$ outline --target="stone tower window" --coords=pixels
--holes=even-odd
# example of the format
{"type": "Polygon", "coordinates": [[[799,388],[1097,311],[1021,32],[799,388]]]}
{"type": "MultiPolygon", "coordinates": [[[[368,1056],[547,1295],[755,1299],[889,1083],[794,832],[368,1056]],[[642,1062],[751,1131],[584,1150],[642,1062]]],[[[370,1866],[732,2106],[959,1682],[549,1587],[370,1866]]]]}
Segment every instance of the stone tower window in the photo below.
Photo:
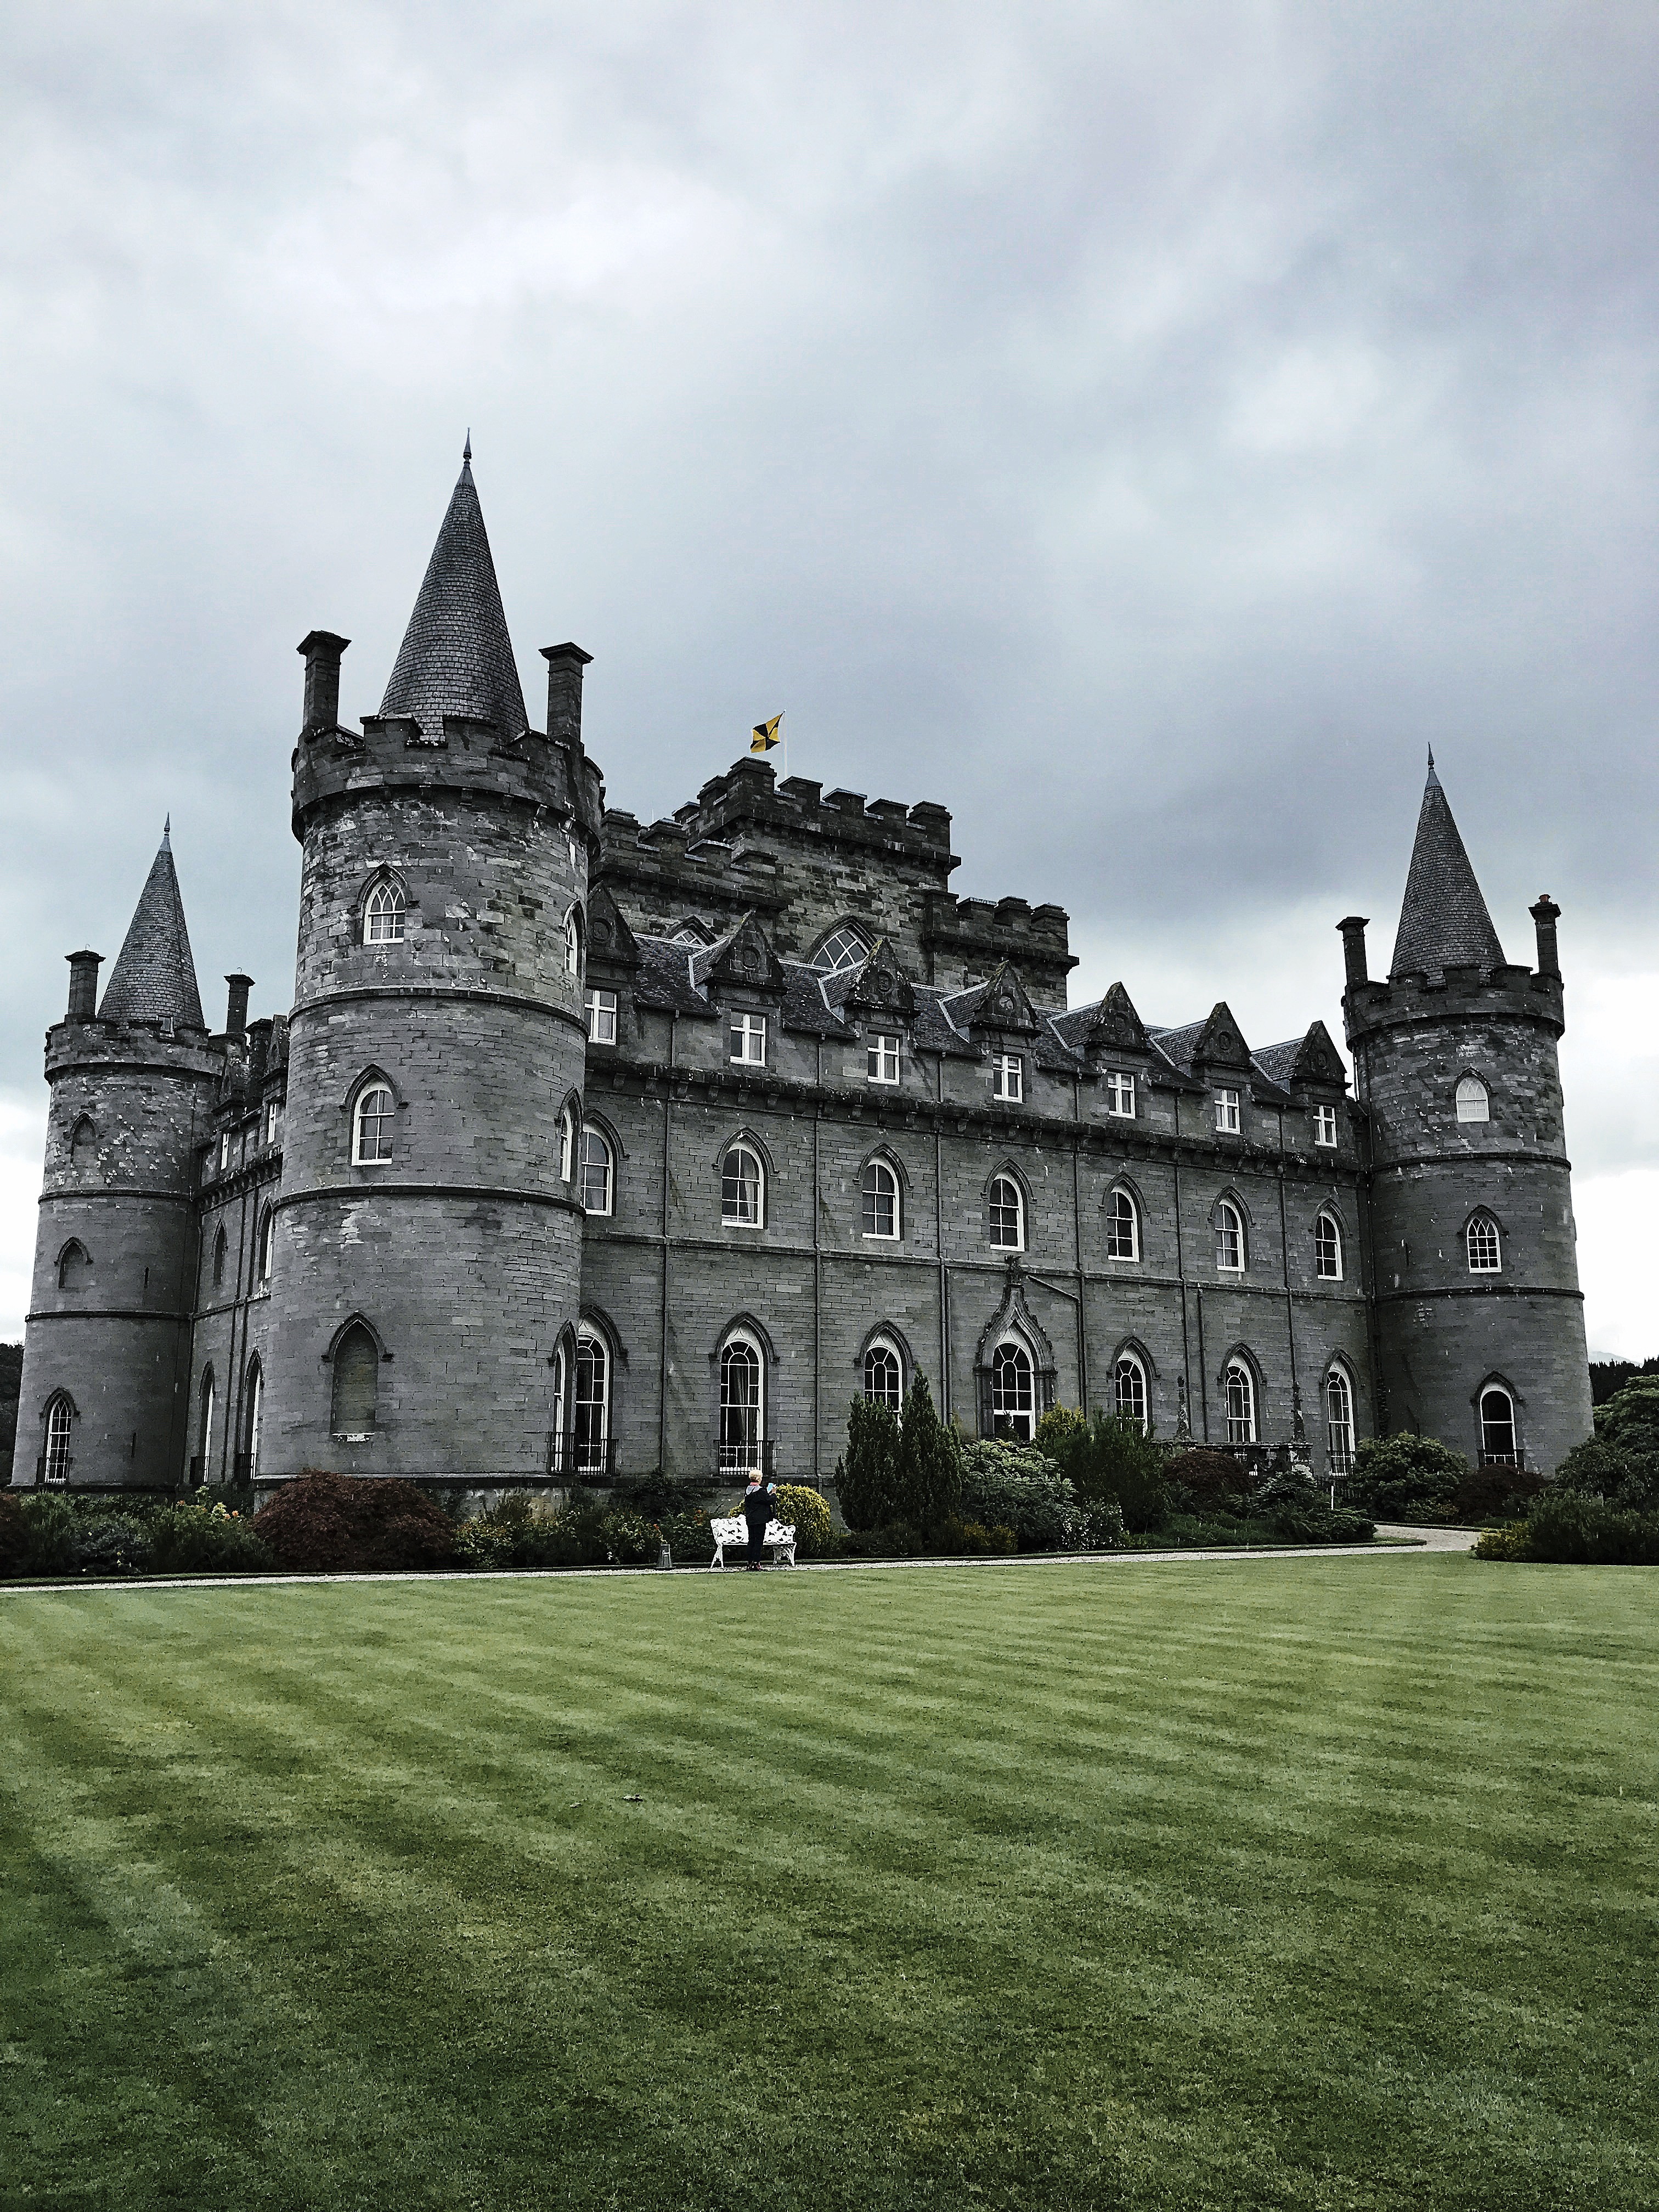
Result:
{"type": "Polygon", "coordinates": [[[896,1348],[885,1339],[876,1339],[867,1348],[864,1356],[862,1370],[863,1395],[866,1401],[884,1405],[897,1414],[902,1402],[902,1364],[896,1348]]]}
{"type": "Polygon", "coordinates": [[[366,902],[364,913],[364,942],[370,945],[387,945],[404,942],[405,934],[405,901],[401,889],[391,880],[382,880],[373,888],[366,902]]]}
{"type": "Polygon", "coordinates": [[[613,1211],[613,1164],[611,1146],[604,1136],[591,1126],[583,1127],[581,1159],[581,1196],[585,1211],[590,1214],[609,1216],[613,1211]]]}
{"type": "Polygon", "coordinates": [[[1468,1268],[1471,1273],[1496,1273],[1501,1271],[1501,1243],[1497,1224],[1490,1214],[1480,1212],[1471,1218],[1465,1231],[1468,1268]]]}
{"type": "Polygon", "coordinates": [[[729,1225],[753,1227],[762,1226],[764,1178],[761,1159],[749,1146],[739,1144],[729,1147],[722,1160],[721,1178],[722,1222],[729,1225]]]}
{"type": "Polygon", "coordinates": [[[732,1337],[722,1348],[720,1362],[720,1395],[719,1469],[723,1474],[759,1470],[763,1463],[764,1362],[759,1346],[744,1334],[732,1337]]]}
{"type": "Polygon", "coordinates": [[[1141,1254],[1138,1209],[1132,1194],[1124,1188],[1115,1188],[1109,1194],[1106,1212],[1106,1242],[1107,1257],[1119,1261],[1139,1261],[1141,1254]]]}
{"type": "Polygon", "coordinates": [[[52,1399],[47,1409],[45,1435],[45,1448],[42,1473],[46,1483],[55,1487],[65,1485],[72,1462],[70,1448],[75,1410],[69,1398],[61,1392],[52,1399]]]}
{"type": "Polygon", "coordinates": [[[204,1370],[199,1387],[198,1422],[198,1469],[201,1481],[206,1483],[210,1462],[212,1432],[216,1399],[216,1388],[213,1370],[210,1366],[204,1370]]]}
{"type": "Polygon", "coordinates": [[[764,1066],[766,1056],[766,1016],[746,1012],[732,1014],[728,1027],[729,1060],[734,1064],[764,1066]]]}
{"type": "Polygon", "coordinates": [[[94,1164],[95,1158],[95,1128],[91,1118],[83,1114],[75,1123],[70,1139],[70,1153],[71,1167],[83,1170],[94,1164]]]}
{"type": "Polygon", "coordinates": [[[222,1287],[228,1246],[228,1241],[224,1229],[221,1226],[216,1234],[213,1249],[212,1273],[213,1285],[216,1289],[222,1287]]]}
{"type": "Polygon", "coordinates": [[[607,1345],[594,1329],[586,1328],[579,1333],[575,1364],[574,1460],[576,1473],[601,1474],[608,1471],[611,1364],[607,1345]]]}
{"type": "Polygon", "coordinates": [[[257,1356],[249,1364],[246,1379],[246,1474],[250,1480],[257,1474],[263,1409],[263,1371],[257,1356]]]}
{"type": "Polygon", "coordinates": [[[581,970],[582,931],[580,908],[574,904],[566,920],[565,931],[565,966],[567,974],[573,977],[580,976],[581,970]]]}
{"type": "Polygon", "coordinates": [[[1147,1425],[1147,1388],[1145,1367],[1137,1354],[1127,1352],[1120,1354],[1114,1369],[1114,1408],[1118,1419],[1132,1422],[1145,1431],[1147,1425]]]}
{"type": "Polygon", "coordinates": [[[1249,1444],[1257,1441],[1255,1381],[1249,1367],[1242,1358],[1235,1358],[1227,1363],[1224,1381],[1227,1441],[1229,1444],[1249,1444]]]}
{"type": "Polygon", "coordinates": [[[567,1106],[561,1116],[559,1127],[559,1175],[562,1181],[568,1182],[573,1179],[576,1136],[575,1117],[571,1109],[567,1106]]]}
{"type": "Polygon", "coordinates": [[[1243,1220],[1238,1210],[1231,1202],[1223,1200],[1218,1206],[1215,1215],[1215,1258],[1218,1269],[1224,1272],[1240,1273],[1244,1271],[1246,1249],[1243,1220]]]}
{"type": "Polygon", "coordinates": [[[901,1197],[898,1178],[890,1163],[878,1158],[865,1164],[861,1182],[861,1234],[867,1238],[896,1240],[901,1235],[901,1197]]]}
{"type": "Polygon", "coordinates": [[[383,1080],[374,1080],[365,1086],[357,1097],[353,1115],[353,1164],[376,1165],[388,1163],[392,1157],[395,1104],[392,1090],[383,1080]]]}
{"type": "Polygon", "coordinates": [[[615,992],[592,988],[586,993],[587,1033],[590,1042],[603,1044],[615,1044],[617,1034],[617,1000],[615,992]]]}
{"type": "Polygon", "coordinates": [[[1480,1408],[1482,1465],[1516,1467],[1518,1460],[1514,1403],[1510,1393],[1499,1385],[1488,1385],[1480,1394],[1480,1408]]]}
{"type": "Polygon", "coordinates": [[[78,1240],[71,1239],[64,1247],[59,1256],[58,1266],[58,1281],[60,1289],[71,1291],[82,1288],[91,1264],[87,1249],[78,1240]]]}
{"type": "Polygon", "coordinates": [[[1024,1195],[1018,1182],[1010,1176],[998,1176],[992,1180],[988,1194],[989,1234],[991,1245],[1000,1249],[1018,1251],[1025,1248],[1024,1195]]]}
{"type": "Polygon", "coordinates": [[[1466,1075],[1458,1081],[1455,1092],[1455,1111],[1458,1122],[1486,1123],[1490,1120],[1489,1096],[1486,1085],[1476,1076],[1466,1075]]]}
{"type": "Polygon", "coordinates": [[[1035,1418],[1034,1373],[1030,1355],[1024,1345],[1010,1338],[997,1346],[993,1354],[990,1379],[990,1411],[992,1436],[1012,1441],[1030,1441],[1034,1433],[1035,1418]]]}
{"type": "Polygon", "coordinates": [[[365,1437],[373,1433],[376,1426],[380,1351],[372,1333],[360,1321],[349,1326],[335,1347],[332,1366],[331,1430],[337,1437],[365,1437]]]}
{"type": "Polygon", "coordinates": [[[1333,1365],[1326,1376],[1323,1392],[1327,1425],[1328,1465],[1333,1474],[1346,1474],[1351,1471],[1354,1462],[1355,1443],[1353,1397],[1350,1377],[1340,1364],[1333,1365]]]}
{"type": "Polygon", "coordinates": [[[1322,1210],[1316,1219],[1315,1244],[1316,1274],[1322,1280],[1341,1280],[1343,1273],[1342,1241],[1340,1224],[1331,1212],[1322,1210]]]}
{"type": "Polygon", "coordinates": [[[258,1270],[260,1282],[270,1284],[273,1270],[276,1218],[274,1209],[268,1209],[264,1218],[260,1237],[258,1270]]]}

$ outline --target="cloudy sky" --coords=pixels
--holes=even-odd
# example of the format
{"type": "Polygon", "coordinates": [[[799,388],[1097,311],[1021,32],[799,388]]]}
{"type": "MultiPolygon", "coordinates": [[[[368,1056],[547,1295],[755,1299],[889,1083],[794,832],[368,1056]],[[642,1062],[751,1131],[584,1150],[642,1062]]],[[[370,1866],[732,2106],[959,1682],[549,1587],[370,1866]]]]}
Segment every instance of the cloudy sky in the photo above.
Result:
{"type": "Polygon", "coordinates": [[[1340,916],[1364,911],[1386,964],[1430,742],[1509,953],[1531,958],[1527,903],[1547,888],[1564,906],[1569,1120],[1592,1346],[1659,1352],[1655,673],[1656,13],[1643,4],[1213,4],[636,5],[10,3],[0,45],[0,275],[7,958],[0,975],[0,1336],[21,1333],[44,1125],[40,1036],[64,1006],[67,950],[116,951],[168,810],[205,1000],[216,1019],[227,969],[254,974],[256,1012],[289,1002],[297,866],[286,803],[307,629],[348,634],[343,719],[375,708],[470,428],[505,599],[532,702],[543,644],[573,636],[590,651],[587,732],[614,802],[649,818],[731,763],[752,720],[787,708],[793,772],[955,811],[959,891],[1060,900],[1072,912],[1080,998],[1121,975],[1149,1020],[1184,1021],[1224,996],[1255,1042],[1340,1022],[1340,916]]]}

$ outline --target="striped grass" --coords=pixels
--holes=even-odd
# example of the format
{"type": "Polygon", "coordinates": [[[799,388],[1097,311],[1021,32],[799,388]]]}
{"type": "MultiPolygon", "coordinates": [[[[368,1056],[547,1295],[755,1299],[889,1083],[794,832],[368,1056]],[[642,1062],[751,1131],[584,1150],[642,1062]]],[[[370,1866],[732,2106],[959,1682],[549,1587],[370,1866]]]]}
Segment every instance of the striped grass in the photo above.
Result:
{"type": "Polygon", "coordinates": [[[1636,2208],[1656,2202],[1654,1996],[1659,1660],[1653,1581],[1637,1571],[1510,1567],[1425,1557],[1330,1561],[11,1594],[1,1598],[0,2204],[36,2207],[858,2207],[1636,2208]]]}

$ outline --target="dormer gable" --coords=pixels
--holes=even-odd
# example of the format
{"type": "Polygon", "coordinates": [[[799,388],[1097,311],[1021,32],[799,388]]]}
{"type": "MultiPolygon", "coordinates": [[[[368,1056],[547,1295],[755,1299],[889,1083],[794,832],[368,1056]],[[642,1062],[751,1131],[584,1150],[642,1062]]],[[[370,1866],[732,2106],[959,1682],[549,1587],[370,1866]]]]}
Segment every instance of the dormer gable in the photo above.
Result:
{"type": "Polygon", "coordinates": [[[988,1032],[1034,1034],[1038,1027],[1038,1019],[1018,970],[1009,962],[1000,961],[979,991],[966,1023],[970,1035],[988,1032]]]}
{"type": "Polygon", "coordinates": [[[890,938],[879,940],[856,975],[842,1001],[846,1013],[890,1014],[908,1022],[915,1011],[915,991],[890,938]]]}
{"type": "Polygon", "coordinates": [[[1310,1025],[1297,1050],[1290,1076],[1292,1086],[1346,1089],[1346,1072],[1340,1054],[1322,1020],[1316,1019],[1310,1025]]]}
{"type": "Polygon", "coordinates": [[[1148,1034],[1121,981],[1114,983],[1088,1018],[1082,1042],[1086,1054],[1092,1059],[1101,1054],[1150,1054],[1148,1034]]]}
{"type": "Polygon", "coordinates": [[[1194,1067],[1238,1071],[1242,1075],[1249,1073],[1251,1056],[1237,1024],[1225,1002],[1216,1002],[1192,1051],[1192,1063],[1194,1067]]]}
{"type": "Polygon", "coordinates": [[[640,966],[641,957],[637,939],[608,887],[601,881],[590,892],[587,911],[588,965],[590,971],[634,970],[640,966]]]}
{"type": "Polygon", "coordinates": [[[698,986],[721,993],[759,993],[781,996],[786,982],[781,965],[756,915],[746,913],[732,930],[714,945],[691,956],[692,979],[698,986]]]}

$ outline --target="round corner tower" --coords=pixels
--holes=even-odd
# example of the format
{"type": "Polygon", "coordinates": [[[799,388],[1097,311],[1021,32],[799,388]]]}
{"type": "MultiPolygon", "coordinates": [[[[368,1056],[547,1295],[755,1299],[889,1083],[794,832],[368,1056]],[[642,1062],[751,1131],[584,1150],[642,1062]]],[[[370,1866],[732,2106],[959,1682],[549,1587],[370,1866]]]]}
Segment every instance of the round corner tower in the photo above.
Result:
{"type": "Polygon", "coordinates": [[[1431,1434],[1477,1464],[1516,1465],[1547,1474],[1591,1431],[1589,1382],[1557,1052],[1565,1021],[1555,930],[1559,910],[1546,895],[1534,907],[1538,969],[1508,964],[1431,760],[1388,981],[1368,979],[1362,919],[1341,923],[1347,965],[1343,1012],[1358,1101],[1368,1115],[1380,1429],[1431,1434]]]}
{"type": "Polygon", "coordinates": [[[275,1323],[266,1383],[259,1475],[268,1482],[313,1468],[499,1484],[545,1481],[568,1417],[557,1356],[579,1316],[583,1219],[561,1120],[583,1085],[586,1037],[581,971],[587,879],[603,816],[603,783],[581,748],[582,652],[572,644],[550,648],[547,732],[529,727],[468,453],[378,714],[355,733],[337,726],[341,637],[317,631],[307,638],[304,727],[294,755],[293,826],[304,855],[274,1274],[275,1323]]]}
{"type": "Polygon", "coordinates": [[[168,836],[165,833],[100,1006],[97,1002],[97,953],[71,953],[68,1012],[46,1035],[46,1073],[50,1089],[46,1164],[21,1388],[13,1484],[93,1488],[173,1488],[182,1474],[197,1244],[195,1220],[199,1146],[207,1135],[225,1065],[223,1041],[209,1038],[168,836]]]}

